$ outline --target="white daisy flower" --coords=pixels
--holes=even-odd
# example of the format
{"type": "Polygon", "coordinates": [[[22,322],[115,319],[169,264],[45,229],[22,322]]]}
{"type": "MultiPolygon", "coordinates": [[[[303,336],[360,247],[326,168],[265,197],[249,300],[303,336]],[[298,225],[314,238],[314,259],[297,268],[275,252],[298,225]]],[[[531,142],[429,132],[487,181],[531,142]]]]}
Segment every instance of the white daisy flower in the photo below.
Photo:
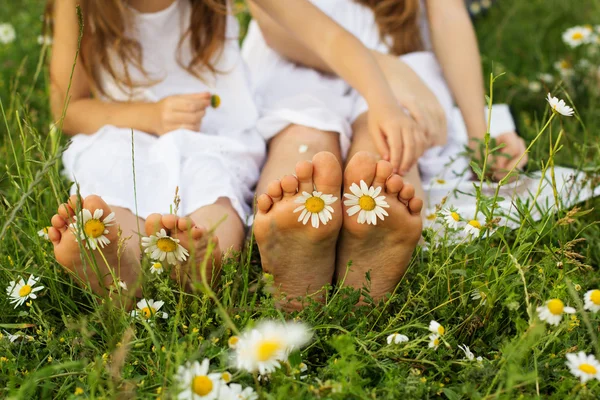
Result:
{"type": "Polygon", "coordinates": [[[579,26],[575,26],[566,30],[562,36],[563,41],[572,48],[574,48],[589,42],[593,32],[590,28],[586,27],[579,26]]]}
{"type": "Polygon", "coordinates": [[[551,107],[553,111],[562,115],[567,116],[572,116],[574,112],[572,108],[566,105],[565,101],[561,99],[560,100],[556,97],[552,97],[550,93],[548,93],[547,98],[547,100],[551,107]]]}
{"type": "Polygon", "coordinates": [[[204,359],[201,365],[197,360],[193,363],[189,362],[179,367],[175,379],[179,388],[182,390],[176,399],[183,400],[197,400],[201,399],[210,400],[221,399],[221,392],[226,385],[222,380],[220,373],[209,373],[209,359],[204,359]]]}
{"type": "Polygon", "coordinates": [[[583,352],[578,352],[577,354],[573,353],[567,353],[566,356],[567,360],[566,364],[569,368],[571,373],[575,376],[581,379],[581,383],[585,383],[589,380],[594,379],[600,380],[600,362],[592,355],[587,355],[583,352]]]}
{"type": "Polygon", "coordinates": [[[457,229],[459,226],[460,219],[460,215],[455,211],[453,211],[449,209],[445,209],[441,211],[441,213],[448,227],[452,229],[457,229]]]}
{"type": "Polygon", "coordinates": [[[294,322],[282,323],[268,321],[261,323],[255,328],[242,334],[237,342],[234,357],[234,361],[238,369],[242,369],[251,372],[257,371],[262,375],[268,374],[274,371],[281,366],[280,362],[285,362],[288,356],[291,351],[304,345],[309,341],[312,335],[308,327],[303,324],[294,322]]]}
{"type": "Polygon", "coordinates": [[[30,275],[27,281],[21,279],[18,281],[11,281],[6,289],[7,295],[11,298],[10,302],[14,304],[16,308],[24,303],[29,299],[35,299],[38,297],[35,293],[45,288],[42,285],[36,286],[40,278],[33,275],[30,275]]]}
{"type": "Polygon", "coordinates": [[[164,261],[166,259],[168,264],[175,265],[178,261],[181,262],[185,261],[189,255],[188,251],[184,247],[179,244],[180,241],[167,235],[165,229],[161,229],[158,233],[149,237],[142,237],[142,246],[146,247],[145,251],[153,260],[164,261]]]}
{"type": "Polygon", "coordinates": [[[95,209],[93,215],[90,210],[83,208],[79,215],[74,217],[74,222],[70,224],[70,228],[79,236],[80,240],[84,241],[87,249],[95,250],[98,248],[103,248],[111,242],[106,236],[109,232],[107,228],[114,225],[115,221],[115,215],[113,211],[102,220],[103,213],[103,209],[95,209]]]}
{"type": "Polygon", "coordinates": [[[409,338],[405,335],[400,334],[396,333],[393,333],[387,337],[387,341],[388,345],[389,345],[393,344],[391,343],[398,344],[409,341],[409,338]]]}
{"type": "Polygon", "coordinates": [[[43,35],[39,35],[37,39],[37,43],[40,45],[51,45],[52,43],[52,38],[51,36],[43,35]]]}
{"type": "Polygon", "coordinates": [[[563,313],[572,314],[576,312],[575,308],[569,307],[565,307],[564,303],[559,299],[551,299],[545,303],[545,305],[537,308],[538,315],[541,320],[546,322],[552,325],[559,325],[562,319],[563,313]]]}
{"type": "Polygon", "coordinates": [[[589,310],[593,312],[596,312],[600,311],[600,290],[596,289],[595,290],[591,290],[585,293],[584,298],[584,303],[585,301],[584,308],[585,310],[589,310]]]}
{"type": "Polygon", "coordinates": [[[554,63],[554,67],[560,74],[563,79],[571,78],[574,74],[574,72],[572,64],[568,61],[564,59],[563,59],[554,63]]]}
{"type": "Polygon", "coordinates": [[[479,290],[475,290],[471,295],[471,299],[475,301],[480,300],[481,305],[485,305],[487,302],[487,295],[483,292],[479,290]]]}
{"type": "MultiPolygon", "coordinates": [[[[6,331],[4,331],[10,343],[13,343],[19,339],[23,337],[23,335],[18,333],[13,335],[6,331]]],[[[1,333],[0,336],[2,336],[1,333]]]]}
{"type": "Polygon", "coordinates": [[[472,235],[476,237],[478,237],[480,233],[482,227],[480,222],[476,220],[471,220],[465,225],[464,230],[467,235],[472,235]]]}
{"type": "Polygon", "coordinates": [[[229,348],[234,349],[236,349],[237,345],[239,341],[239,337],[234,335],[228,339],[228,344],[229,348]]]}
{"type": "Polygon", "coordinates": [[[155,261],[157,262],[153,262],[150,267],[150,272],[153,274],[157,274],[159,275],[163,273],[165,271],[161,262],[155,261]]]}
{"type": "Polygon", "coordinates": [[[37,232],[38,236],[46,240],[49,240],[48,232],[50,227],[45,227],[43,228],[37,232]]]}
{"type": "Polygon", "coordinates": [[[155,301],[152,299],[141,299],[137,304],[137,310],[131,311],[131,316],[136,316],[148,320],[155,316],[164,319],[168,318],[168,313],[159,311],[162,306],[164,305],[164,301],[155,301]]]}
{"type": "Polygon", "coordinates": [[[15,40],[16,36],[16,32],[14,28],[11,24],[7,23],[0,23],[0,43],[4,44],[8,44],[11,43],[15,40]]]}
{"type": "Polygon", "coordinates": [[[528,88],[531,92],[536,93],[540,92],[543,88],[543,87],[541,83],[537,81],[532,81],[528,83],[528,88]]]}
{"type": "Polygon", "coordinates": [[[554,82],[554,78],[552,74],[544,73],[540,73],[536,76],[538,76],[538,80],[539,79],[543,82],[548,83],[546,84],[551,84],[554,82]]]}
{"type": "Polygon", "coordinates": [[[376,188],[367,186],[366,182],[360,180],[360,186],[353,182],[349,189],[353,194],[343,194],[348,200],[343,201],[345,206],[350,207],[346,210],[349,217],[358,213],[358,223],[362,224],[366,223],[376,225],[377,223],[377,218],[384,220],[384,217],[390,215],[383,209],[391,207],[386,201],[384,196],[378,196],[383,188],[380,187],[376,188]]]}
{"type": "Polygon", "coordinates": [[[445,334],[445,328],[435,320],[431,320],[428,329],[433,333],[442,336],[445,334]]]}
{"type": "Polygon", "coordinates": [[[438,350],[437,349],[440,344],[440,336],[437,334],[431,334],[429,337],[429,341],[430,339],[428,346],[430,348],[434,348],[434,350],[438,350]]]}
{"type": "Polygon", "coordinates": [[[232,379],[232,374],[227,371],[225,371],[221,373],[221,377],[224,383],[228,384],[230,383],[232,379]]]}
{"type": "Polygon", "coordinates": [[[310,218],[313,228],[319,228],[319,221],[325,225],[329,221],[333,219],[332,213],[333,215],[334,210],[331,206],[337,199],[337,197],[317,191],[313,191],[312,195],[307,192],[302,192],[302,195],[295,199],[295,203],[304,204],[296,208],[293,212],[296,213],[302,211],[298,219],[298,221],[306,225],[306,224],[310,218]]]}
{"type": "Polygon", "coordinates": [[[252,387],[248,387],[244,388],[239,384],[233,383],[228,385],[226,389],[221,391],[221,395],[220,399],[243,400],[258,400],[258,395],[252,387]]]}
{"type": "Polygon", "coordinates": [[[464,345],[459,345],[458,348],[462,350],[465,354],[466,359],[470,361],[476,360],[476,361],[480,362],[484,359],[480,356],[479,355],[476,359],[474,355],[470,350],[469,347],[463,344],[464,345]]]}

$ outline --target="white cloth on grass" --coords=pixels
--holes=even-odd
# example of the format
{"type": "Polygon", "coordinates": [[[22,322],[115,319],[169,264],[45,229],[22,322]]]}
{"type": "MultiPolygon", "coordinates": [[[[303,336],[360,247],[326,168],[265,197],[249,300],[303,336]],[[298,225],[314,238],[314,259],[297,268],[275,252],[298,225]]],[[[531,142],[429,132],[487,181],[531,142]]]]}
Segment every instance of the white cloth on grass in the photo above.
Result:
{"type": "MultiPolygon", "coordinates": [[[[179,51],[179,40],[189,25],[191,8],[188,0],[177,0],[167,8],[155,13],[140,13],[132,10],[134,22],[125,33],[138,40],[142,48],[142,63],[151,78],[150,86],[127,89],[120,86],[105,72],[101,78],[103,87],[112,99],[118,101],[157,101],[171,95],[209,92],[219,94],[222,105],[217,109],[208,108],[199,132],[179,129],[158,137],[141,131],[107,125],[92,135],[77,134],[63,156],[66,176],[76,182],[82,195],[99,194],[111,205],[127,208],[144,218],[153,213],[169,213],[177,186],[181,198],[180,215],[188,215],[199,208],[212,204],[219,198],[228,198],[242,220],[246,221],[251,211],[249,204],[253,198],[253,187],[257,181],[265,153],[264,141],[255,128],[258,115],[248,77],[248,72],[241,57],[238,42],[239,30],[235,17],[228,15],[225,46],[215,62],[220,74],[203,74],[202,81],[180,66],[187,65],[192,56],[189,40],[185,40],[179,51]],[[135,189],[132,156],[135,152],[135,189]]],[[[141,72],[131,68],[133,81],[145,81],[141,72]]],[[[78,189],[74,184],[72,193],[78,189]]]]}

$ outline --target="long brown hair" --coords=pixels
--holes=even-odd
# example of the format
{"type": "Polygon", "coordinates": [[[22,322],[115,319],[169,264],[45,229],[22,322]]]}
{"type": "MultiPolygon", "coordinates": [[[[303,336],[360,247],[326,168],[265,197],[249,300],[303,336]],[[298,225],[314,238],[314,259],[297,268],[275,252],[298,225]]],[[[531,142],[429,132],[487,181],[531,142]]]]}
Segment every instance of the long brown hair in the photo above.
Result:
{"type": "Polygon", "coordinates": [[[380,31],[381,40],[385,43],[389,42],[391,54],[400,55],[416,51],[423,50],[423,45],[419,25],[419,0],[355,0],[356,2],[371,8],[375,15],[375,19],[380,31]]]}
{"type": "MultiPolygon", "coordinates": [[[[80,0],[84,29],[80,52],[82,64],[89,78],[93,93],[106,94],[100,82],[100,72],[103,68],[122,89],[148,85],[152,83],[142,64],[142,49],[138,41],[125,35],[125,28],[132,24],[132,12],[126,6],[124,0],[80,0]],[[138,70],[147,78],[147,82],[133,82],[130,71],[132,67],[138,70]],[[111,64],[110,51],[118,57],[122,65],[118,66],[111,64]]],[[[214,74],[219,72],[214,63],[224,45],[226,30],[227,0],[182,0],[191,2],[191,15],[189,28],[182,36],[178,46],[180,51],[183,42],[188,38],[192,51],[192,60],[186,66],[178,59],[179,64],[190,73],[199,78],[201,73],[209,71],[214,74]]],[[[52,29],[52,16],[54,0],[48,0],[46,8],[46,24],[45,31],[52,29]]]]}

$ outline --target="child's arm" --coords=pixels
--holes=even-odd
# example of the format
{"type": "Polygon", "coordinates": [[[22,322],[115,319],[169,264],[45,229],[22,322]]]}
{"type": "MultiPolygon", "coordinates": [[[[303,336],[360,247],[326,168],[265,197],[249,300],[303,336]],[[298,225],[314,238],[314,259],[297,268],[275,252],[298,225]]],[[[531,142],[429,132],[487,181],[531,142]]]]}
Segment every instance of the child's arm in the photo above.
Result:
{"type": "Polygon", "coordinates": [[[424,135],[412,120],[404,115],[375,59],[367,48],[351,34],[338,25],[307,0],[286,1],[276,0],[254,0],[255,4],[296,38],[299,42],[327,64],[333,72],[344,79],[364,97],[369,105],[369,129],[380,154],[391,161],[395,169],[406,173],[414,164],[420,155],[414,150],[425,145],[416,145],[415,141],[425,142],[424,135]]]}
{"type": "MultiPolygon", "coordinates": [[[[110,124],[117,126],[130,128],[156,134],[161,134],[180,127],[194,130],[198,130],[204,111],[210,100],[210,94],[203,94],[168,97],[157,103],[134,102],[130,103],[105,102],[92,98],[88,78],[79,57],[75,66],[69,92],[68,108],[63,123],[63,131],[68,134],[75,134],[79,133],[92,134],[105,125],[110,124]]],[[[76,52],[79,28],[76,13],[76,0],[57,0],[54,7],[54,33],[52,55],[50,66],[51,90],[50,100],[53,116],[57,121],[61,118],[76,52]]]]}

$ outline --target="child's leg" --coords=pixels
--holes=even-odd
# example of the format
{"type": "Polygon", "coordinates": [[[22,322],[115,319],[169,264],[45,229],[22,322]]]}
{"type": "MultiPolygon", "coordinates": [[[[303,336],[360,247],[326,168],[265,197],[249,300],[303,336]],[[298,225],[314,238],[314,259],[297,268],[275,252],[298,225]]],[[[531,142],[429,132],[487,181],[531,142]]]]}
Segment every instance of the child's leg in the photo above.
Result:
{"type": "Polygon", "coordinates": [[[298,125],[290,125],[269,141],[267,159],[260,176],[256,191],[259,195],[267,192],[268,185],[273,181],[281,178],[286,174],[293,174],[295,167],[298,162],[312,159],[314,155],[321,151],[326,151],[332,153],[338,160],[341,165],[342,159],[340,145],[339,133],[324,131],[298,125]]]}
{"type": "MultiPolygon", "coordinates": [[[[58,262],[77,276],[83,285],[89,284],[92,290],[97,294],[102,295],[106,294],[106,289],[115,284],[112,279],[119,279],[126,283],[131,292],[138,282],[140,270],[140,251],[138,227],[144,229],[144,220],[135,216],[131,211],[118,207],[111,207],[98,196],[94,195],[87,196],[78,208],[78,196],[72,195],[68,202],[60,205],[56,214],[52,219],[52,227],[49,231],[49,237],[53,244],[55,256],[58,262]],[[114,225],[105,227],[109,231],[104,236],[111,242],[100,250],[88,250],[82,255],[80,249],[80,244],[74,231],[68,225],[74,222],[73,218],[79,208],[89,210],[93,216],[95,210],[103,210],[103,215],[99,218],[99,222],[93,221],[89,225],[92,229],[94,224],[100,224],[111,212],[115,213],[114,225]],[[126,240],[120,247],[118,233],[121,229],[121,238],[126,240]],[[98,269],[98,275],[93,267],[92,257],[98,269]]],[[[136,290],[136,295],[140,296],[141,292],[139,286],[136,290]]],[[[90,230],[87,237],[96,234],[90,230]]],[[[76,224],[82,224],[81,220],[76,224]]]]}
{"type": "Polygon", "coordinates": [[[171,214],[151,214],[145,223],[146,234],[150,235],[164,229],[172,236],[179,239],[181,245],[190,252],[189,261],[180,272],[174,269],[173,278],[185,283],[201,281],[201,270],[207,251],[210,242],[214,244],[207,263],[206,276],[207,282],[213,282],[220,270],[222,256],[231,250],[240,251],[245,237],[244,226],[238,214],[231,204],[230,199],[221,198],[214,204],[202,207],[186,217],[181,217],[171,214]],[[177,273],[182,273],[178,278],[177,273]]]}
{"type": "Polygon", "coordinates": [[[404,178],[392,173],[391,163],[380,159],[372,142],[367,127],[367,114],[363,113],[354,124],[354,134],[348,162],[344,174],[344,191],[348,194],[350,185],[364,180],[368,186],[381,187],[381,194],[389,205],[386,210],[389,215],[383,221],[378,220],[376,225],[360,224],[356,221],[358,215],[348,216],[344,207],[344,220],[338,243],[336,273],[338,282],[358,289],[367,284],[365,274],[370,271],[371,280],[370,295],[377,300],[394,290],[407,268],[415,248],[421,236],[422,225],[421,212],[423,205],[421,197],[415,195],[416,191],[415,186],[407,182],[412,180],[421,191],[416,166],[404,178]],[[353,266],[347,268],[349,261],[353,266]]]}

